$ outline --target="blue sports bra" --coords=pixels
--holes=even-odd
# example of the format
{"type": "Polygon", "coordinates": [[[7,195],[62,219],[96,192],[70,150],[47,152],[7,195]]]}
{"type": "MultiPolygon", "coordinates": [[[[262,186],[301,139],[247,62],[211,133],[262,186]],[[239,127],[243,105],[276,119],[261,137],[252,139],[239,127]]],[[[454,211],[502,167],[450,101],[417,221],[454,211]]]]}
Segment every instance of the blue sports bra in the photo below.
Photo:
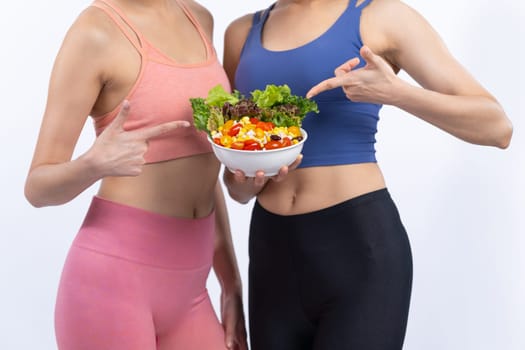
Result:
{"type": "MultiPolygon", "coordinates": [[[[253,23],[243,48],[235,76],[235,88],[245,95],[256,89],[264,89],[267,84],[287,84],[291,89],[293,94],[304,96],[310,88],[322,81],[333,76],[334,69],[352,57],[361,57],[360,67],[364,66],[364,61],[359,54],[362,43],[360,32],[360,18],[362,9],[372,0],[366,0],[356,8],[356,0],[350,0],[347,8],[331,27],[319,37],[308,43],[297,48],[281,51],[273,51],[263,48],[261,41],[263,27],[274,5],[268,9],[254,13],[253,23]]],[[[318,104],[320,113],[307,115],[302,126],[308,133],[308,138],[303,147],[303,159],[300,167],[324,166],[370,162],[376,162],[375,153],[375,138],[381,105],[368,103],[359,103],[348,100],[341,88],[337,88],[317,95],[314,99],[318,104]]]]}

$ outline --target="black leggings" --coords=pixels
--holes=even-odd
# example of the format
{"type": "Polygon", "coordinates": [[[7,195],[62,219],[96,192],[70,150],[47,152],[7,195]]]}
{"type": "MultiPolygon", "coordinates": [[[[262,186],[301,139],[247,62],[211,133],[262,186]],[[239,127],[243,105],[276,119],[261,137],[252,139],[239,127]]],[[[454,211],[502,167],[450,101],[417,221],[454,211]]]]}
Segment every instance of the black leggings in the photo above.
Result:
{"type": "Polygon", "coordinates": [[[249,306],[251,349],[259,350],[401,350],[403,345],[409,308],[412,277],[412,258],[407,234],[400,220],[398,212],[387,190],[382,189],[352,199],[334,206],[311,213],[287,216],[277,215],[267,211],[255,202],[250,229],[249,306]]]}

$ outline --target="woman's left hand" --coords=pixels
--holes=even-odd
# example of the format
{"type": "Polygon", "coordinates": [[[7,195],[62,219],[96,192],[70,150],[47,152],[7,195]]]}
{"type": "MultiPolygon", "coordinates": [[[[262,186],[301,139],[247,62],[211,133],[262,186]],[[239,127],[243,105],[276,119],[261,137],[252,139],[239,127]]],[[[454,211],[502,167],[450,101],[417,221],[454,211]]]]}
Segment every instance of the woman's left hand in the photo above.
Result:
{"type": "Polygon", "coordinates": [[[248,350],[243,306],[242,297],[239,293],[225,293],[223,292],[221,296],[221,314],[222,322],[225,332],[225,339],[226,345],[229,350],[248,350]]]}
{"type": "Polygon", "coordinates": [[[359,52],[367,64],[363,68],[353,69],[359,64],[360,60],[356,57],[351,59],[335,69],[334,73],[335,77],[327,79],[312,87],[306,95],[307,98],[311,98],[319,93],[339,87],[342,87],[347,97],[351,100],[357,102],[364,102],[380,104],[389,104],[395,95],[396,87],[400,81],[390,65],[381,57],[372,52],[367,46],[363,46],[359,52]]]}

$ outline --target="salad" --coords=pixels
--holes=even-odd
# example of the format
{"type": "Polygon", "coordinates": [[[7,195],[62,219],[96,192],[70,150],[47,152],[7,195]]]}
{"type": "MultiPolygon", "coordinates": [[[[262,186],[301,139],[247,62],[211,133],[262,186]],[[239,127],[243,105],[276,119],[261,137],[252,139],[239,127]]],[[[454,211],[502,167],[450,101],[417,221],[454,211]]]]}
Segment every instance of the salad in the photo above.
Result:
{"type": "Polygon", "coordinates": [[[285,147],[298,143],[302,140],[301,123],[308,112],[318,112],[318,106],[314,101],[298,96],[292,95],[291,90],[287,85],[267,85],[265,90],[253,90],[249,99],[236,90],[230,94],[221,85],[217,85],[209,91],[207,98],[191,98],[194,122],[197,129],[207,132],[214,143],[223,147],[241,150],[267,150],[285,147]]]}

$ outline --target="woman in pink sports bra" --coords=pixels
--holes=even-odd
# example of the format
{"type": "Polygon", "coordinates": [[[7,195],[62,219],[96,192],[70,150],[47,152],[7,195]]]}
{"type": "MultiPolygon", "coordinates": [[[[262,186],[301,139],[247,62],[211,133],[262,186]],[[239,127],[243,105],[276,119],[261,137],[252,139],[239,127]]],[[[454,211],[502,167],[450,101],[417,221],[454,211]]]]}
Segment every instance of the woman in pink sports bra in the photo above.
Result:
{"type": "Polygon", "coordinates": [[[208,11],[193,0],[97,0],[80,14],[66,35],[52,71],[47,104],[25,190],[28,201],[36,207],[65,204],[99,180],[100,187],[72,244],[63,269],[56,302],[55,325],[58,348],[62,350],[198,350],[247,349],[239,273],[234,253],[225,203],[218,177],[220,165],[214,156],[205,135],[193,127],[190,97],[205,96],[210,88],[220,83],[229,88],[228,81],[211,43],[213,20],[208,11]],[[92,146],[78,158],[72,159],[74,148],[88,116],[92,116],[97,136],[92,146]],[[206,288],[206,281],[212,266],[221,285],[221,323],[214,312],[206,288]]]}

